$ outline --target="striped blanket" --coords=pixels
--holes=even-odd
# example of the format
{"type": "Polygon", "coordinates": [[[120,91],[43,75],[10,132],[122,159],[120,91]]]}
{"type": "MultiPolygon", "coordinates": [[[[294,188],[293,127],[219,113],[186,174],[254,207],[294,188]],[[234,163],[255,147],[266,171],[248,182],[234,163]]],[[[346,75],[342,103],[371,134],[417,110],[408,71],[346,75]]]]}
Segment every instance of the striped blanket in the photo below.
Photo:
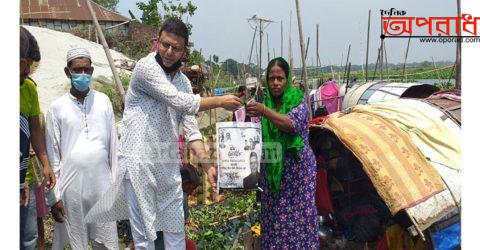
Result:
{"type": "Polygon", "coordinates": [[[445,187],[438,173],[427,161],[412,142],[407,134],[387,120],[374,114],[354,112],[348,114],[334,113],[325,122],[325,127],[335,133],[342,142],[361,162],[364,170],[369,177],[380,196],[385,202],[392,214],[396,214],[400,210],[411,207],[444,190],[445,187]]]}

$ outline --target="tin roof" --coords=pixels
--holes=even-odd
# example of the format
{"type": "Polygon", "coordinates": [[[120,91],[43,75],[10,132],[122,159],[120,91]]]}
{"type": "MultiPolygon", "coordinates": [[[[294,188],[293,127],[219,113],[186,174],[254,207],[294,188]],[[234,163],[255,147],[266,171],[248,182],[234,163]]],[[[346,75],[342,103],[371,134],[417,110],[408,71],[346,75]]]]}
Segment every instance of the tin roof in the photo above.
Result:
{"type": "MultiPolygon", "coordinates": [[[[88,21],[92,21],[92,19],[85,0],[21,0],[20,7],[20,16],[24,19],[48,19],[67,20],[88,21]]],[[[109,10],[93,2],[91,2],[92,7],[96,14],[98,21],[117,21],[121,22],[128,21],[129,19],[119,14],[109,10]]]]}

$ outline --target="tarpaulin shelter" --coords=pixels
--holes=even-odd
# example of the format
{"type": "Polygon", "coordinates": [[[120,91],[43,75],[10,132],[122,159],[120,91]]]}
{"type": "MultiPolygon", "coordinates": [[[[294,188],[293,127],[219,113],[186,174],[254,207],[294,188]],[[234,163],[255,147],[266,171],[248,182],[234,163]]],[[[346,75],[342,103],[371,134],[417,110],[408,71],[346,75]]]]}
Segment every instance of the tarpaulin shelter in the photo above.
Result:
{"type": "Polygon", "coordinates": [[[379,240],[380,235],[390,232],[392,220],[412,236],[419,235],[432,245],[432,234],[459,222],[461,204],[460,185],[461,166],[460,161],[461,147],[459,139],[461,120],[460,114],[461,108],[460,94],[454,91],[436,93],[425,99],[395,99],[375,104],[357,105],[346,111],[332,114],[321,122],[310,127],[310,143],[316,155],[319,168],[327,170],[330,194],[340,231],[345,237],[364,241],[379,240]]]}

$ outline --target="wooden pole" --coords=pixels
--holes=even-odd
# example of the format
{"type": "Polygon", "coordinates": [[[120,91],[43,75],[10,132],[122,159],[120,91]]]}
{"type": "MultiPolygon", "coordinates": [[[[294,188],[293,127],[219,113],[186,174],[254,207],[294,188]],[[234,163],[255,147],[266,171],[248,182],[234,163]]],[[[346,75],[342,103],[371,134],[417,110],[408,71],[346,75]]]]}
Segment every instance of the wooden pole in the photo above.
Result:
{"type": "Polygon", "coordinates": [[[349,44],[347,55],[347,56],[345,64],[345,70],[343,76],[344,80],[343,78],[343,82],[345,82],[346,75],[347,73],[347,69],[349,61],[350,50],[351,48],[351,44],[349,44]]]}
{"type": "Polygon", "coordinates": [[[349,81],[350,77],[351,63],[350,61],[348,64],[346,78],[346,80],[345,84],[348,86],[349,81]]]}
{"type": "Polygon", "coordinates": [[[387,76],[387,80],[389,80],[389,76],[388,63],[387,50],[384,39],[383,41],[384,45],[383,43],[385,58],[385,67],[387,76]]]}
{"type": "Polygon", "coordinates": [[[259,77],[259,82],[261,82],[261,75],[262,67],[261,69],[262,61],[262,40],[263,36],[262,19],[260,19],[260,26],[259,41],[260,39],[259,46],[259,74],[258,79],[259,77]]]}
{"type": "Polygon", "coordinates": [[[249,56],[249,60],[248,64],[250,67],[252,52],[253,52],[253,48],[255,40],[256,35],[257,27],[255,27],[253,38],[252,40],[250,52],[249,56]]]}
{"type": "Polygon", "coordinates": [[[368,25],[367,38],[366,55],[365,75],[366,83],[368,80],[368,62],[369,48],[369,44],[370,26],[371,14],[371,10],[369,10],[368,19],[368,25]]]}
{"type": "Polygon", "coordinates": [[[282,58],[283,56],[283,20],[281,20],[281,54],[280,54],[282,58]]]}
{"type": "Polygon", "coordinates": [[[293,58],[292,41],[291,35],[292,33],[292,11],[290,11],[290,22],[289,39],[289,63],[292,74],[293,75],[294,70],[293,58]]]}
{"type": "Polygon", "coordinates": [[[307,82],[306,60],[305,56],[306,56],[304,43],[303,38],[303,33],[301,21],[301,16],[300,11],[299,0],[295,0],[297,13],[297,17],[299,33],[301,51],[302,69],[303,79],[303,83],[305,87],[305,91],[304,95],[307,103],[308,109],[309,115],[308,113],[308,117],[309,121],[312,117],[312,114],[309,95],[309,88],[307,82]]]}
{"type": "Polygon", "coordinates": [[[267,57],[269,63],[270,61],[270,54],[269,43],[269,39],[268,32],[266,32],[267,40],[267,57]]]}
{"type": "Polygon", "coordinates": [[[406,50],[405,55],[403,69],[403,73],[402,82],[403,82],[407,79],[406,72],[406,65],[409,49],[410,42],[411,38],[411,36],[409,36],[409,37],[406,50]]]}
{"type": "Polygon", "coordinates": [[[316,74],[318,78],[319,76],[318,72],[319,62],[319,24],[316,24],[316,72],[317,70],[316,74]]]}
{"type": "MultiPolygon", "coordinates": [[[[380,80],[383,80],[383,70],[384,54],[384,42],[382,38],[381,40],[381,44],[380,48],[381,52],[380,57],[380,80]]],[[[381,26],[381,34],[383,34],[383,22],[380,22],[381,26]]]]}
{"type": "MultiPolygon", "coordinates": [[[[455,88],[457,89],[461,89],[462,80],[461,77],[461,42],[457,42],[456,55],[456,83],[455,88]]],[[[457,0],[457,15],[460,19],[461,17],[461,0],[457,0]]],[[[461,22],[458,22],[457,30],[459,31],[459,34],[456,35],[460,36],[462,35],[461,28],[461,22]]]]}
{"type": "Polygon", "coordinates": [[[109,48],[102,31],[92,7],[90,2],[89,0],[85,0],[87,4],[87,6],[91,15],[97,32],[99,36],[109,63],[111,69],[113,74],[115,83],[118,91],[119,91],[121,97],[122,107],[124,107],[125,99],[125,92],[118,74],[112,57],[109,48]]]}
{"type": "Polygon", "coordinates": [[[376,75],[377,69],[378,63],[379,65],[380,55],[380,51],[381,51],[379,47],[378,52],[377,59],[376,61],[374,73],[373,78],[372,76],[372,81],[374,81],[376,75]]]}

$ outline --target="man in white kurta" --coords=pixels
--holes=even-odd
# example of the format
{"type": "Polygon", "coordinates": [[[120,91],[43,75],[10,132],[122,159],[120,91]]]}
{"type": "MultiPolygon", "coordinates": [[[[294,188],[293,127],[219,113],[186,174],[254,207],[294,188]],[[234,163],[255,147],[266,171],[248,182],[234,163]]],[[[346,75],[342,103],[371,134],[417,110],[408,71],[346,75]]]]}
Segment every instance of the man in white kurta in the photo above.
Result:
{"type": "MultiPolygon", "coordinates": [[[[203,144],[196,144],[202,137],[198,129],[194,114],[199,111],[220,107],[235,111],[241,104],[240,99],[232,95],[202,98],[198,95],[193,95],[189,79],[179,70],[180,60],[185,54],[188,41],[187,27],[179,20],[165,20],[160,33],[158,50],[139,60],[132,74],[129,88],[127,92],[123,121],[123,130],[118,151],[118,172],[115,183],[87,215],[86,221],[111,221],[129,218],[136,249],[153,249],[157,231],[163,231],[165,249],[185,249],[185,243],[183,203],[178,146],[179,126],[183,125],[187,137],[195,151],[204,151],[203,144]],[[192,144],[201,145],[197,147],[192,144]]],[[[204,164],[204,168],[211,181],[216,175],[215,169],[204,164]]]]}
{"type": "MultiPolygon", "coordinates": [[[[87,245],[91,243],[94,249],[118,249],[118,236],[115,222],[86,224],[84,220],[87,213],[105,192],[114,180],[116,164],[116,143],[117,139],[113,109],[109,98],[104,94],[88,88],[88,83],[86,89],[77,90],[72,80],[72,89],[52,103],[47,113],[46,136],[47,152],[58,181],[54,191],[57,202],[55,206],[65,211],[66,218],[63,223],[56,223],[53,241],[53,249],[63,249],[66,244],[70,244],[73,249],[87,249],[87,245]]],[[[87,76],[93,72],[88,51],[81,49],[75,49],[68,52],[67,59],[69,63],[67,67],[71,78],[76,75],[75,71],[87,71],[87,76]],[[83,59],[84,65],[78,65],[83,59]]],[[[82,73],[78,74],[81,79],[82,73]]]]}

